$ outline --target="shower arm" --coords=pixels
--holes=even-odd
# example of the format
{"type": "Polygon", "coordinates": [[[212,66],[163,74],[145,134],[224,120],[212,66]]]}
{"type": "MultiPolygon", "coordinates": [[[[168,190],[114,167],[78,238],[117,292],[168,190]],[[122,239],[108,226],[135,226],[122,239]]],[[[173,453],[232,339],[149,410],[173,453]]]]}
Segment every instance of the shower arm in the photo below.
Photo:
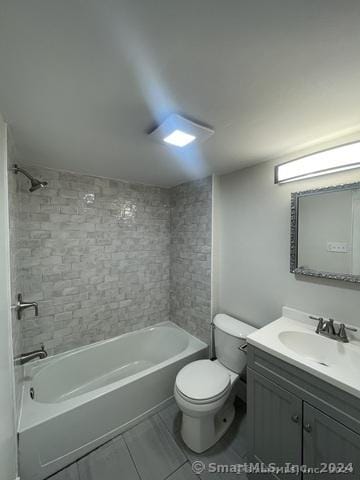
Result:
{"type": "Polygon", "coordinates": [[[12,170],[15,174],[22,173],[29,181],[30,179],[31,186],[29,190],[31,192],[32,192],[39,189],[39,188],[43,188],[47,186],[49,182],[43,181],[42,181],[34,177],[24,169],[15,164],[12,169],[12,170]]]}
{"type": "Polygon", "coordinates": [[[15,174],[18,174],[19,172],[23,174],[31,181],[35,181],[36,179],[32,175],[22,168],[20,167],[16,164],[15,163],[12,169],[15,174]]]}

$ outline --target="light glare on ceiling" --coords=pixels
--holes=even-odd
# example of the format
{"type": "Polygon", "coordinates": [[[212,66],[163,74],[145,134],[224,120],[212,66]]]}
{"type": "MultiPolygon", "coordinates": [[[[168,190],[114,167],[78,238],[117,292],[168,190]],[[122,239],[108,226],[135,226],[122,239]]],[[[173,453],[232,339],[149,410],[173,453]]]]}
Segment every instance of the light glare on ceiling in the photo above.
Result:
{"type": "Polygon", "coordinates": [[[165,142],[179,147],[183,147],[194,141],[196,138],[196,136],[189,134],[178,129],[177,129],[163,139],[164,141],[165,142]]]}
{"type": "Polygon", "coordinates": [[[319,152],[279,165],[275,166],[275,183],[284,183],[313,177],[322,175],[360,167],[360,141],[343,145],[319,152]]]}

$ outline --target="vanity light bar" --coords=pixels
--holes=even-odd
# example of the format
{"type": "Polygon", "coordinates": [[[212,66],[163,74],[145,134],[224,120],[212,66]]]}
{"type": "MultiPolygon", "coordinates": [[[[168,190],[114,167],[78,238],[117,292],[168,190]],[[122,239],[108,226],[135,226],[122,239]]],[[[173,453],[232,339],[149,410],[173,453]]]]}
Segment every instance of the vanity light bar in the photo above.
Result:
{"type": "Polygon", "coordinates": [[[305,179],[322,175],[356,168],[360,168],[360,141],[355,142],[343,145],[322,151],[275,166],[275,184],[285,183],[293,181],[305,179]]]}

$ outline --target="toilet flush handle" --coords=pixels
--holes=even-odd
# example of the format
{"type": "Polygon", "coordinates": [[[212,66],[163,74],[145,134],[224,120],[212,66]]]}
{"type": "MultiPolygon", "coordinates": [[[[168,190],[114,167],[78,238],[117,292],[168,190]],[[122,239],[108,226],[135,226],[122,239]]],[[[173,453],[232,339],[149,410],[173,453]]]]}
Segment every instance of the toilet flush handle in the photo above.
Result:
{"type": "Polygon", "coordinates": [[[247,345],[248,347],[247,343],[244,343],[244,344],[239,347],[238,346],[239,350],[240,350],[245,353],[247,353],[247,345]]]}

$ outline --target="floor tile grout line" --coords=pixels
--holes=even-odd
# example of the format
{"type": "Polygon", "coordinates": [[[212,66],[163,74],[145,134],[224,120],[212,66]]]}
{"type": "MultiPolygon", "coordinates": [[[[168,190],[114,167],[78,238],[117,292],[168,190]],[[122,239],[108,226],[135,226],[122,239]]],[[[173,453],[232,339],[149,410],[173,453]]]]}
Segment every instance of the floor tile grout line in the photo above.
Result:
{"type": "Polygon", "coordinates": [[[81,480],[79,465],[77,461],[75,463],[77,472],[77,476],[78,480],[81,480]]]}
{"type": "MultiPolygon", "coordinates": [[[[151,416],[157,416],[164,427],[174,441],[176,445],[183,454],[185,459],[183,463],[180,465],[168,475],[161,480],[166,480],[177,471],[187,463],[189,463],[189,459],[185,452],[183,450],[178,444],[175,437],[172,434],[169,430],[166,424],[163,420],[159,414],[159,412],[158,412],[151,416]]],[[[133,462],[140,479],[143,480],[143,478],[138,470],[136,463],[132,455],[128,445],[125,438],[123,438],[124,441],[127,448],[129,452],[129,454],[133,462]]]]}
{"type": "Polygon", "coordinates": [[[140,479],[141,480],[143,480],[143,478],[140,473],[137,466],[135,461],[132,455],[129,447],[124,436],[122,436],[124,442],[130,457],[134,465],[134,467],[140,479]]]}
{"type": "MultiPolygon", "coordinates": [[[[175,434],[171,431],[166,423],[163,419],[159,412],[155,415],[158,415],[161,421],[165,426],[165,427],[168,431],[178,446],[182,451],[187,459],[187,461],[191,466],[192,462],[192,458],[188,455],[186,451],[177,441],[175,434]]],[[[228,446],[224,445],[224,447],[229,449],[233,454],[239,462],[238,463],[244,462],[247,460],[235,450],[232,445],[228,445],[228,446]]],[[[200,480],[201,480],[202,476],[198,476],[200,480]]],[[[170,477],[165,477],[168,478],[170,477]]]]}
{"type": "MultiPolygon", "coordinates": [[[[160,414],[160,412],[159,412],[155,415],[158,415],[161,421],[167,430],[174,439],[176,442],[176,438],[174,432],[170,430],[170,429],[160,414]]],[[[180,429],[179,430],[180,432],[180,429]]]]}
{"type": "Polygon", "coordinates": [[[186,457],[186,460],[172,472],[161,480],[167,480],[174,474],[179,470],[187,463],[189,463],[188,459],[186,457]]]}
{"type": "Polygon", "coordinates": [[[244,455],[240,455],[234,448],[231,444],[228,448],[236,455],[242,459],[245,460],[245,455],[247,455],[247,451],[245,451],[244,455]]]}
{"type": "Polygon", "coordinates": [[[179,444],[175,435],[168,427],[165,422],[159,414],[160,421],[162,422],[166,429],[173,439],[178,447],[183,453],[186,458],[190,461],[190,459],[186,453],[186,452],[182,446],[180,445],[179,444]]]}
{"type": "Polygon", "coordinates": [[[173,433],[171,432],[166,423],[158,412],[154,415],[158,416],[160,423],[162,423],[165,429],[169,434],[171,438],[172,438],[176,445],[184,456],[185,460],[183,463],[167,476],[162,480],[166,480],[167,479],[187,463],[189,462],[189,458],[184,450],[178,443],[173,433]]]}
{"type": "MultiPolygon", "coordinates": [[[[161,417],[159,414],[160,419],[165,426],[165,427],[168,431],[172,437],[178,447],[182,452],[184,455],[186,459],[186,460],[185,464],[187,461],[190,465],[192,464],[192,460],[191,458],[186,451],[186,450],[182,445],[178,443],[177,439],[173,432],[170,431],[165,422],[161,417]]],[[[181,438],[180,429],[179,432],[178,432],[181,438]]],[[[201,478],[200,475],[199,478],[201,478]]]]}
{"type": "Polygon", "coordinates": [[[166,423],[163,419],[159,412],[155,415],[159,415],[158,416],[161,422],[165,427],[169,434],[173,437],[173,435],[169,428],[168,427],[166,423]]]}
{"type": "MultiPolygon", "coordinates": [[[[186,461],[176,470],[171,474],[170,475],[170,476],[173,475],[173,474],[187,463],[191,466],[192,464],[191,458],[188,455],[185,449],[178,443],[176,438],[173,432],[171,431],[170,430],[165,422],[162,418],[161,415],[159,415],[160,419],[165,426],[165,427],[168,431],[176,443],[177,445],[183,453],[186,459],[186,461]]],[[[203,478],[199,475],[193,474],[201,480],[203,478]]],[[[169,477],[165,477],[167,478],[163,480],[167,480],[169,477]]],[[[179,432],[180,434],[180,429],[179,432]]]]}

